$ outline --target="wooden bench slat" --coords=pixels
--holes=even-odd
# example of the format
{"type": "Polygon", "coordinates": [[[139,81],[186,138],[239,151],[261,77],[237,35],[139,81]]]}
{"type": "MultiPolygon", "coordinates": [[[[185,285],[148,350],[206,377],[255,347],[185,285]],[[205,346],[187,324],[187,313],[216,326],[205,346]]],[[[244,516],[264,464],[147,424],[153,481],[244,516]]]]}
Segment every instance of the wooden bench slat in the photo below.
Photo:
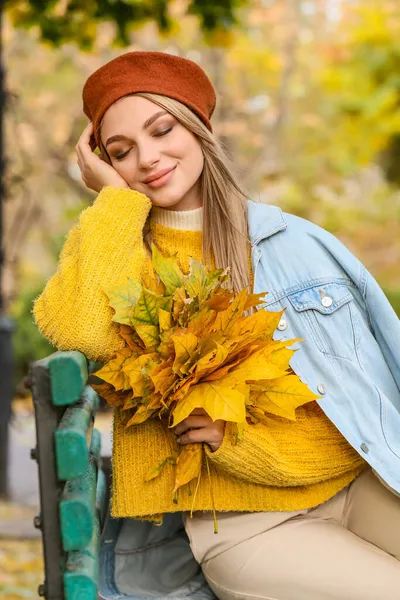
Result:
{"type": "Polygon", "coordinates": [[[88,464],[88,448],[91,442],[94,415],[98,407],[98,396],[91,387],[86,386],[78,403],[66,409],[55,434],[55,440],[56,456],[58,479],[65,480],[82,476],[87,468],[88,464]]]}
{"type": "Polygon", "coordinates": [[[95,517],[92,537],[87,547],[82,550],[71,551],[68,556],[66,567],[64,574],[64,582],[65,600],[97,600],[97,588],[99,564],[99,547],[100,531],[99,518],[95,517]]]}
{"type": "Polygon", "coordinates": [[[52,401],[54,405],[59,406],[69,405],[78,401],[85,386],[88,378],[87,359],[83,354],[77,351],[60,351],[51,355],[43,360],[50,372],[51,379],[52,401]]]}
{"type": "Polygon", "coordinates": [[[99,538],[108,499],[107,479],[101,467],[101,435],[93,426],[94,418],[100,399],[88,383],[88,372],[98,368],[97,364],[89,364],[84,355],[75,351],[68,352],[60,351],[32,365],[32,387],[35,411],[37,438],[37,449],[36,454],[39,467],[41,516],[36,520],[41,522],[44,547],[45,569],[45,582],[41,587],[41,593],[49,600],[97,600],[99,557],[99,538]]]}
{"type": "Polygon", "coordinates": [[[100,454],[101,438],[100,433],[94,428],[93,433],[88,462],[88,466],[83,476],[78,478],[68,480],[65,485],[59,507],[62,543],[64,551],[77,550],[84,548],[89,542],[92,536],[94,523],[97,517],[96,503],[97,497],[97,475],[102,471],[97,468],[100,454]]]}
{"type": "Polygon", "coordinates": [[[62,496],[59,507],[60,511],[60,517],[62,544],[65,551],[81,549],[85,547],[91,539],[95,514],[96,488],[96,463],[94,457],[90,454],[89,461],[89,465],[85,473],[82,477],[67,481],[62,496]]]}

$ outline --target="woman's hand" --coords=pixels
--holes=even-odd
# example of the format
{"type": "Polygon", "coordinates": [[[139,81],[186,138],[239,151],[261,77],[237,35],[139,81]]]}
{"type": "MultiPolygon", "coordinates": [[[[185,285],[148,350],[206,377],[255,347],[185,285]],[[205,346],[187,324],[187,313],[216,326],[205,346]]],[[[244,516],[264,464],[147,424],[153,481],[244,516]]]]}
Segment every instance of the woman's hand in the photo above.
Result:
{"type": "Polygon", "coordinates": [[[83,131],[75,148],[77,155],[77,162],[81,172],[81,176],[86,186],[96,192],[100,192],[103,187],[108,185],[121,188],[130,188],[127,183],[117,172],[114,168],[98,155],[93,152],[90,146],[90,138],[93,132],[93,124],[90,122],[83,131]]]}
{"type": "Polygon", "coordinates": [[[177,442],[184,445],[188,444],[206,442],[210,447],[212,452],[216,451],[220,446],[224,438],[225,421],[221,420],[214,421],[201,409],[195,409],[191,415],[178,424],[173,430],[177,436],[177,442]]]}

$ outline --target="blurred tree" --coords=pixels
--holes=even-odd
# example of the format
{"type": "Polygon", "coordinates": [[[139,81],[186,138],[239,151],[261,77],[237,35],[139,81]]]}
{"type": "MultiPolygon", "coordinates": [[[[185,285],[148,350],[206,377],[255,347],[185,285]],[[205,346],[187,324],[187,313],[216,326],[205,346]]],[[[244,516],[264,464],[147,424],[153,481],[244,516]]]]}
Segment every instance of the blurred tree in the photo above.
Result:
{"type": "MultiPolygon", "coordinates": [[[[83,49],[91,49],[96,38],[98,24],[105,21],[114,23],[116,27],[115,43],[126,47],[130,43],[129,30],[148,21],[156,22],[160,32],[165,34],[171,29],[172,21],[169,11],[170,0],[79,0],[72,2],[65,0],[5,0],[5,7],[14,26],[29,28],[38,25],[42,40],[57,46],[67,42],[77,44],[83,49]]],[[[184,3],[188,14],[195,15],[199,18],[201,28],[206,32],[217,30],[229,30],[237,21],[237,9],[246,4],[247,0],[190,0],[184,3]]]]}
{"type": "Polygon", "coordinates": [[[324,47],[324,65],[321,65],[320,76],[322,87],[327,96],[326,112],[329,116],[330,130],[330,145],[335,154],[331,153],[332,164],[345,175],[356,166],[366,166],[372,161],[379,161],[390,181],[400,184],[399,152],[400,124],[400,3],[387,0],[371,2],[357,2],[344,5],[343,25],[341,35],[324,47]]]}
{"type": "Polygon", "coordinates": [[[32,304],[34,299],[38,296],[44,287],[45,281],[38,279],[33,283],[25,285],[12,305],[10,310],[10,314],[15,324],[15,331],[13,335],[13,347],[15,367],[13,374],[13,387],[17,394],[22,396],[28,394],[23,385],[23,380],[29,371],[29,366],[31,361],[38,360],[47,356],[56,349],[41,335],[32,318],[32,304]]]}
{"type": "MultiPolygon", "coordinates": [[[[182,0],[168,0],[169,30],[161,36],[155,21],[139,21],[128,35],[130,43],[126,50],[159,50],[173,53],[195,60],[207,71],[217,89],[218,101],[213,121],[214,130],[233,156],[243,185],[252,198],[279,204],[284,209],[315,221],[340,236],[388,287],[400,287],[400,273],[397,266],[400,259],[400,196],[384,179],[377,160],[395,138],[398,119],[397,97],[386,89],[394,86],[395,76],[386,79],[386,72],[394,73],[400,63],[391,59],[397,52],[396,25],[400,11],[399,3],[386,1],[367,3],[358,0],[348,3],[326,0],[259,0],[232,2],[239,22],[232,28],[203,32],[200,16],[190,13],[190,2],[182,0]],[[379,78],[367,60],[379,49],[383,57],[384,74],[379,78]]],[[[114,47],[115,29],[112,23],[94,19],[86,21],[93,27],[93,51],[82,53],[76,44],[62,44],[56,52],[47,44],[38,44],[41,33],[37,23],[30,33],[10,25],[12,10],[37,3],[16,1],[8,3],[8,20],[4,33],[10,97],[7,119],[8,197],[5,228],[8,302],[16,297],[24,283],[18,268],[19,261],[29,257],[42,275],[50,275],[55,268],[49,235],[54,231],[65,232],[70,228],[78,212],[94,198],[80,182],[75,162],[74,147],[86,120],[81,111],[81,91],[83,83],[91,72],[120,53],[122,49],[114,47]],[[66,217],[65,206],[73,212],[66,217]]],[[[52,6],[75,7],[77,2],[53,2],[52,6]]],[[[229,5],[216,2],[218,8],[229,5]]],[[[370,64],[379,64],[376,57],[370,64]]]]}

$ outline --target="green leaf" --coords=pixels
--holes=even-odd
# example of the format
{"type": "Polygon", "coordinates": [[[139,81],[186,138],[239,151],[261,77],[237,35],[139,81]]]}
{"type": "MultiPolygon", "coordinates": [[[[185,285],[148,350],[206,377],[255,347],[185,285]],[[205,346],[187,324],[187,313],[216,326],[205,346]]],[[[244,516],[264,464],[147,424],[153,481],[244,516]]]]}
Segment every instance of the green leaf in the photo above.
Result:
{"type": "Polygon", "coordinates": [[[206,288],[207,276],[206,271],[203,265],[195,259],[191,258],[190,261],[190,270],[189,274],[185,279],[184,283],[185,289],[189,297],[193,298],[198,297],[200,301],[206,298],[206,288]]]}
{"type": "Polygon", "coordinates": [[[110,301],[110,306],[114,309],[115,313],[112,320],[121,324],[130,324],[133,312],[141,293],[142,287],[140,283],[129,278],[127,283],[114,288],[108,291],[104,290],[110,301]]]}
{"type": "Polygon", "coordinates": [[[184,277],[177,263],[176,259],[172,257],[168,258],[162,255],[154,244],[152,246],[152,262],[154,269],[166,287],[166,294],[169,295],[173,294],[176,289],[182,286],[184,277]]]}

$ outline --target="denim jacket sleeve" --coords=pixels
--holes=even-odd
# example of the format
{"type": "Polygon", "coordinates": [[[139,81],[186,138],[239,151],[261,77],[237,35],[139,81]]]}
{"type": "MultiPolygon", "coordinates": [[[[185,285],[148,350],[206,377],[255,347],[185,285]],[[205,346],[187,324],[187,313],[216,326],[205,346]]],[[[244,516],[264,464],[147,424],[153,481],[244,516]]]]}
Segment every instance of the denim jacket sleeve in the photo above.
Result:
{"type": "Polygon", "coordinates": [[[365,278],[365,284],[363,293],[371,329],[375,338],[378,343],[400,392],[400,321],[381,288],[371,274],[363,267],[365,278]]]}

